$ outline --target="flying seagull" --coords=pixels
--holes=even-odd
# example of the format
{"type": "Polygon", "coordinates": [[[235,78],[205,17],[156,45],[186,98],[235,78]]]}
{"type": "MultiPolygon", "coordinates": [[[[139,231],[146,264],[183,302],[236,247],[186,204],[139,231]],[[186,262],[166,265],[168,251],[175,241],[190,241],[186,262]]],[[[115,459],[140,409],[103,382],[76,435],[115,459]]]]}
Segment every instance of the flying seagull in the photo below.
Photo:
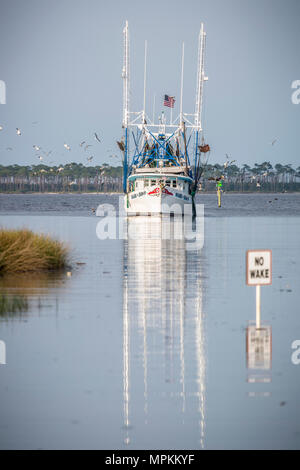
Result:
{"type": "Polygon", "coordinates": [[[33,147],[35,151],[40,151],[41,149],[42,148],[36,145],[33,146],[33,147]]]}
{"type": "Polygon", "coordinates": [[[93,156],[88,158],[87,157],[87,161],[90,163],[93,161],[94,157],[93,156]]]}
{"type": "Polygon", "coordinates": [[[3,126],[0,125],[0,131],[4,130],[3,129],[3,126]]]}
{"type": "Polygon", "coordinates": [[[101,143],[101,141],[98,136],[96,132],[94,134],[96,140],[100,143],[101,143]]]}
{"type": "Polygon", "coordinates": [[[86,145],[84,149],[85,151],[90,147],[92,147],[92,145],[86,145]]]}
{"type": "Polygon", "coordinates": [[[234,163],[236,162],[236,160],[232,160],[230,163],[228,159],[227,160],[224,164],[224,169],[226,169],[234,163]]]}
{"type": "Polygon", "coordinates": [[[21,136],[21,131],[18,127],[16,130],[17,135],[20,136],[21,136]]]}
{"type": "Polygon", "coordinates": [[[71,150],[71,148],[68,144],[64,144],[65,149],[69,151],[71,150]]]}
{"type": "Polygon", "coordinates": [[[272,146],[274,146],[277,141],[277,139],[274,139],[271,143],[272,146]]]}
{"type": "Polygon", "coordinates": [[[79,143],[80,147],[84,147],[82,146],[87,142],[85,141],[81,142],[80,145],[79,143]]]}

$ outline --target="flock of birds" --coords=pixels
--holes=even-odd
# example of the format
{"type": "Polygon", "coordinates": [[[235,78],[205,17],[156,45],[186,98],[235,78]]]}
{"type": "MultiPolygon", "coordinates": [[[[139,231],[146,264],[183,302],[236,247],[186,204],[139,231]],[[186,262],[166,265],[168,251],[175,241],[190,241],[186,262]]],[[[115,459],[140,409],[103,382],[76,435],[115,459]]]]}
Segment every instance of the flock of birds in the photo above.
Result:
{"type": "MultiPolygon", "coordinates": [[[[226,154],[226,160],[223,165],[224,171],[225,171],[234,163],[236,163],[236,160],[234,160],[230,161],[230,158],[228,154],[226,154]]],[[[250,180],[253,182],[254,181],[260,176],[260,177],[264,177],[268,176],[268,172],[266,172],[261,175],[254,175],[250,176],[250,180]]],[[[223,174],[222,176],[215,178],[213,177],[209,178],[209,181],[219,181],[225,179],[225,177],[223,174]]],[[[274,139],[271,143],[271,144],[273,147],[276,143],[278,139],[274,139]]],[[[260,188],[261,186],[259,179],[256,184],[257,188],[260,188]]]]}
{"type": "MultiPolygon", "coordinates": [[[[94,146],[90,144],[89,145],[86,141],[82,141],[79,145],[82,149],[83,148],[85,152],[90,148],[94,146]]],[[[93,159],[94,161],[94,156],[90,156],[86,158],[86,159],[88,163],[92,163],[93,159]]],[[[67,151],[71,151],[71,146],[65,142],[64,147],[67,151]]],[[[101,141],[96,132],[94,132],[94,137],[97,142],[101,143],[101,141]]]]}
{"type": "MultiPolygon", "coordinates": [[[[40,162],[44,161],[44,157],[49,157],[53,152],[52,150],[47,152],[43,150],[41,146],[33,145],[33,149],[38,153],[36,156],[40,161],[40,162]],[[42,152],[44,156],[40,155],[42,152]]],[[[234,162],[235,164],[236,160],[230,160],[229,154],[226,154],[226,160],[223,165],[225,172],[234,162]]],[[[86,153],[93,145],[89,144],[86,140],[84,140],[78,144],[83,149],[86,153]]],[[[64,143],[64,149],[70,152],[72,150],[70,144],[64,143]]],[[[101,144],[101,140],[96,132],[94,132],[94,138],[97,142],[101,144]]],[[[16,135],[20,138],[22,135],[22,131],[18,128],[16,128],[16,135]]],[[[94,156],[86,157],[87,162],[91,164],[94,159],[94,156]]],[[[222,176],[218,178],[209,178],[209,180],[213,180],[218,181],[225,178],[222,174],[222,176]]],[[[111,158],[119,158],[118,155],[113,154],[108,157],[111,158]]],[[[249,178],[253,181],[259,176],[254,175],[249,178]]],[[[271,143],[272,146],[276,145],[277,139],[274,139],[271,143]]],[[[13,148],[7,146],[6,151],[13,151],[13,148]]],[[[4,126],[0,125],[0,132],[3,131],[3,127],[4,126]]],[[[257,187],[260,187],[260,181],[257,182],[257,187]]],[[[267,172],[262,175],[264,177],[268,175],[267,172]]],[[[33,122],[32,124],[37,124],[37,122],[33,122]]],[[[53,160],[50,164],[54,164],[53,160]]],[[[109,149],[108,152],[112,152],[109,149]]]]}
{"type": "MultiPolygon", "coordinates": [[[[41,163],[52,154],[53,154],[53,150],[47,151],[43,150],[41,146],[36,144],[32,146],[36,153],[36,157],[41,163]]],[[[85,140],[81,141],[78,146],[83,149],[85,153],[87,151],[94,146],[85,140]]],[[[93,135],[94,139],[97,143],[101,144],[102,142],[97,132],[94,132],[93,135]]],[[[63,147],[66,151],[71,152],[72,148],[68,143],[64,143],[63,147]]],[[[86,160],[89,164],[93,162],[95,158],[92,154],[86,158],[86,160]]],[[[16,128],[16,134],[19,138],[22,136],[22,132],[20,128],[16,128]]],[[[14,150],[12,147],[7,147],[5,151],[11,152],[14,150]]],[[[119,158],[118,155],[112,154],[108,158],[119,158]]],[[[0,125],[0,132],[4,130],[3,125],[0,125]]],[[[56,163],[53,161],[48,162],[50,165],[56,163]]],[[[39,122],[35,122],[31,124],[36,124],[39,122]]],[[[111,149],[106,152],[111,152],[111,149]]]]}

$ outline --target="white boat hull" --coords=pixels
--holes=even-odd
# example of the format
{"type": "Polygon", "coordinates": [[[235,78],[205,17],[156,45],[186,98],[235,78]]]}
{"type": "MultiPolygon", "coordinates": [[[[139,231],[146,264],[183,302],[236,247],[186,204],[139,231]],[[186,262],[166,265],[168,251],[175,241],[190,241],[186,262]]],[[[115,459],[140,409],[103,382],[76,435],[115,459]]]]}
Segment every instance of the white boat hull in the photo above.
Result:
{"type": "Polygon", "coordinates": [[[180,191],[171,189],[167,192],[171,194],[164,193],[159,187],[156,190],[148,192],[147,191],[135,192],[126,195],[124,199],[125,205],[125,210],[128,215],[133,215],[170,214],[182,214],[187,213],[187,210],[186,206],[190,206],[188,210],[191,210],[192,204],[192,197],[180,191]]]}

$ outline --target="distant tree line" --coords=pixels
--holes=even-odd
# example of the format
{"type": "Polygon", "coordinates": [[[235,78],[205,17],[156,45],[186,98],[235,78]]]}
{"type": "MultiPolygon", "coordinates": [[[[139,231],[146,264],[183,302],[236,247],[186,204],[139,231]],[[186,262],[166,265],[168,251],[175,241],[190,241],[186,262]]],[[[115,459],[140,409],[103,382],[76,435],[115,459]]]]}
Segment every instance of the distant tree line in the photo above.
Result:
{"type": "Polygon", "coordinates": [[[236,191],[240,192],[253,191],[276,192],[281,191],[300,191],[300,167],[294,169],[290,163],[285,165],[278,163],[273,167],[271,163],[266,161],[260,164],[256,163],[253,168],[246,164],[239,167],[236,165],[230,165],[226,168],[218,164],[204,166],[203,170],[202,185],[202,190],[209,190],[213,189],[214,185],[213,179],[218,178],[222,178],[224,182],[224,190],[229,191],[236,191]]]}
{"type": "MultiPolygon", "coordinates": [[[[52,166],[41,165],[27,166],[14,165],[6,166],[0,165],[0,192],[18,192],[22,193],[31,192],[122,192],[122,166],[114,167],[107,164],[94,167],[76,163],[71,163],[66,165],[52,166]]],[[[207,164],[202,167],[201,191],[214,191],[216,183],[215,179],[223,178],[223,190],[228,191],[248,192],[257,191],[271,192],[290,191],[300,191],[300,167],[294,169],[291,164],[277,164],[273,167],[270,162],[264,162],[253,167],[245,164],[240,167],[233,164],[226,167],[219,164],[207,164]]]]}
{"type": "Polygon", "coordinates": [[[51,167],[42,164],[31,166],[21,166],[17,165],[5,166],[0,166],[0,192],[18,192],[22,193],[31,192],[109,192],[120,192],[122,189],[122,167],[112,167],[107,164],[94,167],[76,163],[51,167]]]}

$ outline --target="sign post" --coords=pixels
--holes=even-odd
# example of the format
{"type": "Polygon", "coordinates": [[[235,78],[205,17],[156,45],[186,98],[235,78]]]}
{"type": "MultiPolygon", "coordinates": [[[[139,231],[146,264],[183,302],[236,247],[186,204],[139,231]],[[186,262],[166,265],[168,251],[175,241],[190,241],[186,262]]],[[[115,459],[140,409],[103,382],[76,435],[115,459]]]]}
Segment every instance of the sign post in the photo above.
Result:
{"type": "Polygon", "coordinates": [[[272,250],[248,250],[246,256],[246,282],[248,286],[256,286],[256,328],[259,329],[261,328],[261,285],[272,285],[272,250]]]}

